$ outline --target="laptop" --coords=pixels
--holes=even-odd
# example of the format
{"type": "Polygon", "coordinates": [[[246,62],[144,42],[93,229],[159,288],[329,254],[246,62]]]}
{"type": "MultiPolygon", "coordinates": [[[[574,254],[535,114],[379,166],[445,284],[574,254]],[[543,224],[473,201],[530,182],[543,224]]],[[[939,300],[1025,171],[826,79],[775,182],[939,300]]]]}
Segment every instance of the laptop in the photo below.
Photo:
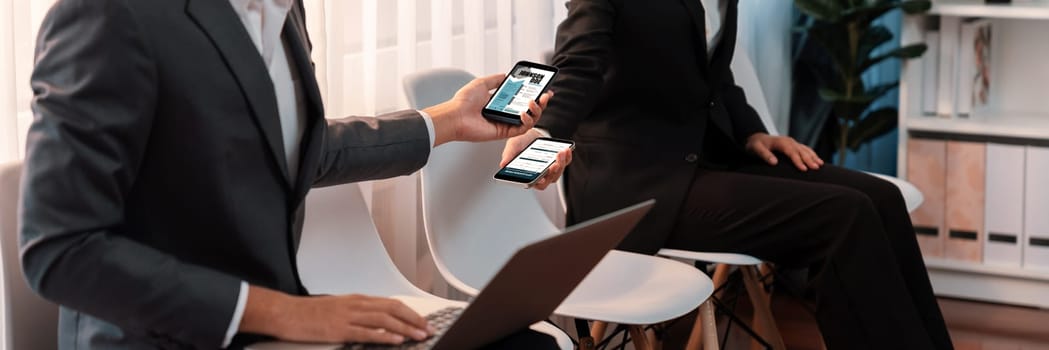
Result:
{"type": "Polygon", "coordinates": [[[619,243],[651,209],[656,201],[650,200],[592,219],[565,229],[563,233],[528,245],[518,250],[466,308],[444,308],[426,316],[437,332],[427,340],[396,345],[360,344],[347,344],[339,349],[350,350],[455,350],[480,348],[526,328],[533,324],[547,319],[607,253],[619,243]],[[538,283],[536,276],[543,276],[538,283]]]}

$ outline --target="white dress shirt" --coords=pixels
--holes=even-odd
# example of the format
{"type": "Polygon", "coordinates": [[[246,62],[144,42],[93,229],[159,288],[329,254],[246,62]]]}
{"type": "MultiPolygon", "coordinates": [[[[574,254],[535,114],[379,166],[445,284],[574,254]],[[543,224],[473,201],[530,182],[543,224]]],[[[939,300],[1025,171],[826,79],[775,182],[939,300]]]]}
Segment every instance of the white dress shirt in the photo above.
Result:
{"type": "MultiPolygon", "coordinates": [[[[301,143],[306,121],[306,105],[298,72],[291,64],[292,60],[288,55],[286,44],[280,37],[288,14],[295,0],[229,0],[260,54],[267,68],[276,95],[285,155],[290,179],[294,184],[299,170],[299,156],[301,149],[301,143]]],[[[242,280],[237,302],[221,348],[228,347],[239,328],[240,322],[243,316],[248,294],[248,284],[242,280]]],[[[430,116],[419,110],[425,121],[432,147],[435,140],[435,132],[430,116]]]]}
{"type": "Polygon", "coordinates": [[[705,34],[707,45],[708,57],[712,54],[719,43],[722,35],[722,25],[727,4],[727,0],[700,0],[704,9],[705,15],[705,25],[706,23],[705,34]]]}

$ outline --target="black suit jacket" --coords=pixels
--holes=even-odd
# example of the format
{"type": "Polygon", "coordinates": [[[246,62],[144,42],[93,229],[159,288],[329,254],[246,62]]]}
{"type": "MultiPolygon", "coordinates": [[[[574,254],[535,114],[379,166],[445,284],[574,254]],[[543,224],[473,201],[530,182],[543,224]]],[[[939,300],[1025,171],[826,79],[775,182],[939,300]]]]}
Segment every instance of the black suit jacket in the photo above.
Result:
{"type": "Polygon", "coordinates": [[[743,157],[743,142],[752,134],[766,131],[758,115],[747,103],[742,89],[735,85],[730,68],[736,37],[738,0],[728,0],[721,40],[712,57],[708,59],[703,8],[699,0],[574,0],[569,2],[569,14],[558,30],[554,63],[561,71],[551,87],[557,93],[538,124],[556,137],[571,138],[577,142],[574,162],[566,174],[570,223],[579,222],[651,198],[657,199],[656,207],[620,245],[619,249],[653,253],[662,247],[671,230],[696,171],[702,166],[743,157]]]}
{"type": "Polygon", "coordinates": [[[303,200],[310,187],[409,174],[425,164],[430,142],[425,123],[416,112],[404,112],[377,118],[350,118],[326,121],[313,71],[301,6],[292,10],[283,32],[309,104],[297,183],[289,181],[274,90],[265,65],[237,15],[226,0],[62,0],[50,11],[41,28],[32,82],[35,119],[30,130],[23,185],[21,241],[24,270],[31,286],[46,298],[62,305],[59,335],[61,349],[219,348],[234,311],[240,280],[293,294],[305,294],[295,270],[296,250],[303,218],[303,200]]]}

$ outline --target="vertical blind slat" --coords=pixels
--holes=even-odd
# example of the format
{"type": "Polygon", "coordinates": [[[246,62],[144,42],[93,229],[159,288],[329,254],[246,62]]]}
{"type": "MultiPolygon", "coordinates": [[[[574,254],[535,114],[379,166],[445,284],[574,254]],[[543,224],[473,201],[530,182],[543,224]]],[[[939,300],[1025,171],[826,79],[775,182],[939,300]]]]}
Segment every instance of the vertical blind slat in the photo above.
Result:
{"type": "MultiPolygon", "coordinates": [[[[399,77],[403,77],[408,74],[412,73],[416,70],[417,48],[417,13],[416,0],[398,0],[397,9],[397,21],[398,25],[397,42],[398,71],[399,77]]],[[[397,94],[402,97],[399,99],[400,107],[404,108],[408,106],[403,94],[397,94]]]]}
{"type": "Polygon", "coordinates": [[[343,42],[344,31],[342,30],[344,21],[341,21],[332,14],[339,13],[345,0],[324,0],[325,17],[335,17],[331,20],[325,20],[326,33],[330,36],[322,38],[316,41],[325,41],[327,48],[328,94],[329,98],[326,106],[327,114],[333,116],[347,115],[343,91],[345,66],[343,57],[346,45],[343,42]]]}
{"type": "Polygon", "coordinates": [[[378,69],[377,59],[378,43],[378,23],[379,19],[378,0],[362,0],[361,30],[362,36],[362,59],[361,90],[353,93],[360,93],[363,97],[363,112],[367,115],[375,115],[377,108],[377,89],[376,72],[378,69]]]}
{"type": "Polygon", "coordinates": [[[497,32],[496,39],[498,47],[497,52],[497,63],[501,66],[506,66],[511,65],[514,57],[513,46],[513,0],[496,1],[497,7],[497,32]]]}
{"type": "Polygon", "coordinates": [[[432,59],[431,63],[432,67],[447,67],[452,65],[453,26],[452,21],[453,12],[452,5],[452,0],[433,0],[431,4],[431,53],[432,59]]]}
{"type": "MultiPolygon", "coordinates": [[[[18,129],[15,116],[18,110],[15,95],[15,71],[14,60],[15,50],[0,49],[0,162],[7,162],[17,158],[18,152],[19,137],[14,137],[18,129]]],[[[0,48],[13,48],[15,40],[13,17],[14,17],[14,2],[2,2],[0,6],[0,48]]]]}
{"type": "Polygon", "coordinates": [[[485,74],[485,31],[484,4],[483,0],[465,0],[464,7],[464,37],[465,43],[465,69],[477,76],[481,76],[485,74]]]}

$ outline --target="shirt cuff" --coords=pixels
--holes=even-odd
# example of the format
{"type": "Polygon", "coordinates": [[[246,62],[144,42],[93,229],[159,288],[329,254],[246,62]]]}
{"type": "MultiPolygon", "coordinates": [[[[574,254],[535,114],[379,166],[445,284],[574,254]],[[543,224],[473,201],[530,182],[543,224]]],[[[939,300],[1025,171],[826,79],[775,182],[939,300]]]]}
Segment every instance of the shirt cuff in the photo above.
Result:
{"type": "Polygon", "coordinates": [[[423,118],[426,125],[429,137],[430,142],[431,150],[435,147],[435,131],[432,119],[430,115],[422,110],[416,110],[423,118]]]}
{"type": "Polygon", "coordinates": [[[247,300],[249,287],[247,283],[241,280],[239,293],[236,306],[230,324],[228,328],[223,342],[221,348],[225,349],[229,346],[239,329],[239,325],[243,317],[247,300]]]}

